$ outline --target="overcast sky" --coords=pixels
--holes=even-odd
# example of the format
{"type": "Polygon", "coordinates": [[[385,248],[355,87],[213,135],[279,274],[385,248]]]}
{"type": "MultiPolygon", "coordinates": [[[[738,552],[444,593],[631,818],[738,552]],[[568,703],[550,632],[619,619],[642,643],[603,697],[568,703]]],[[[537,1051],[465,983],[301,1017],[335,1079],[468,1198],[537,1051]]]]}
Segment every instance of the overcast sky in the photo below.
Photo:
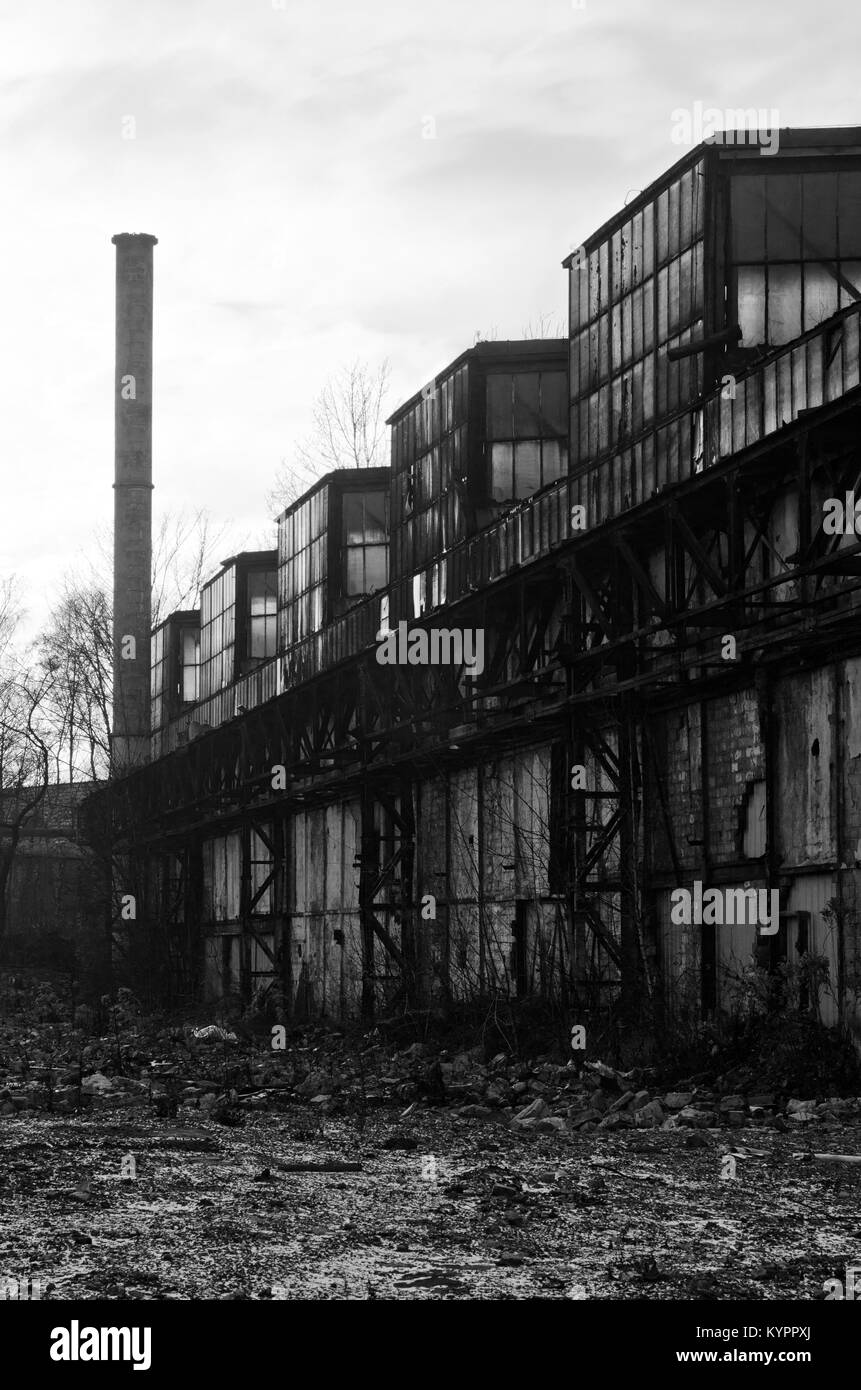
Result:
{"type": "Polygon", "coordinates": [[[17,573],[27,585],[32,623],[42,619],[68,571],[79,568],[112,515],[114,232],[155,233],[154,474],[158,509],[205,506],[231,525],[233,541],[267,541],[265,495],[279,462],[308,428],[311,403],[329,375],[351,359],[392,359],[392,409],[472,342],[475,336],[520,337],[543,317],[563,326],[567,291],[560,260],[615,210],[685,152],[670,140],[672,110],[701,101],[710,106],[777,108],[781,125],[861,123],[858,77],[859,8],[847,0],[726,0],[712,7],[683,0],[526,0],[255,0],[0,0],[2,237],[0,574],[17,573]]]}

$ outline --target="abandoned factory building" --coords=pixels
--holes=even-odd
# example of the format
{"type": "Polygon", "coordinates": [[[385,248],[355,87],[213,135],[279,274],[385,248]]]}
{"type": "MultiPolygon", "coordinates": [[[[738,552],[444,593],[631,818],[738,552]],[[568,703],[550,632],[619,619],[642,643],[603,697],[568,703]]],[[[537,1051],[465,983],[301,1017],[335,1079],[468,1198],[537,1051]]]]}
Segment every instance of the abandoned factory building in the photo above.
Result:
{"type": "MultiPolygon", "coordinates": [[[[129,857],[113,891],[136,894],[139,929],[157,919],[196,987],[209,998],[277,984],[295,1017],[383,1012],[404,1001],[430,1008],[467,997],[545,995],[575,1009],[650,1006],[697,1019],[730,1007],[744,971],[817,956],[828,965],[815,1002],[824,1021],[852,1023],[861,986],[856,921],[861,853],[861,559],[853,501],[861,483],[861,129],[785,130],[767,158],[741,137],[696,147],[568,255],[569,335],[557,340],[477,342],[392,414],[390,468],[330,472],[278,518],[277,549],[232,556],[202,590],[199,610],[174,613],[152,634],[150,747],[144,757],[134,691],[111,790],[115,835],[129,857]],[[767,930],[731,911],[687,921],[675,905],[700,886],[741,902],[745,889],[777,891],[778,917],[767,930]]],[[[152,238],[125,237],[118,242],[117,453],[136,433],[140,477],[125,476],[116,504],[142,513],[150,394],[141,328],[151,311],[152,238]],[[137,401],[118,399],[128,354],[140,356],[137,401]]],[[[123,637],[147,614],[122,606],[123,637]]]]}

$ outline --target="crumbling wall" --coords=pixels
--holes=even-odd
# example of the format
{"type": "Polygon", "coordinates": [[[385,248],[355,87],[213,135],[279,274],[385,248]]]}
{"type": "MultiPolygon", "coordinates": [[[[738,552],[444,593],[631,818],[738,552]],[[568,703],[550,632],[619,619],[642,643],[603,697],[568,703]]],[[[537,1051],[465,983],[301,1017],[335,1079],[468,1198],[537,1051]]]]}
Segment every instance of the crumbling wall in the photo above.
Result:
{"type": "Polygon", "coordinates": [[[649,790],[648,801],[653,811],[647,830],[650,838],[653,869],[668,874],[674,867],[673,849],[681,869],[693,872],[702,855],[695,842],[703,840],[703,809],[701,763],[701,706],[691,703],[649,719],[647,738],[652,755],[646,758],[646,782],[649,790]]]}
{"type": "Polygon", "coordinates": [[[726,866],[737,864],[744,858],[742,840],[748,800],[753,785],[765,778],[765,754],[761,726],[759,701],[756,688],[748,688],[705,702],[707,756],[708,838],[708,859],[711,864],[726,866]]]}
{"type": "Polygon", "coordinates": [[[777,740],[775,793],[779,810],[776,820],[777,853],[782,867],[807,865],[833,859],[837,854],[835,820],[838,768],[835,762],[834,733],[835,707],[835,667],[829,666],[810,671],[795,673],[775,683],[774,696],[777,740]]]}
{"type": "MultiPolygon", "coordinates": [[[[755,962],[758,937],[755,923],[716,924],[709,966],[702,924],[671,921],[671,894],[677,878],[682,886],[774,887],[766,863],[767,775],[773,779],[776,867],[782,882],[786,959],[796,965],[804,949],[828,959],[831,977],[819,1003],[822,1018],[838,1019],[837,984],[843,978],[849,1018],[861,997],[855,861],[861,862],[861,659],[778,677],[769,691],[762,682],[651,715],[639,745],[644,776],[646,909],[653,913],[660,978],[670,1013],[696,1020],[709,993],[703,969],[714,969],[714,1002],[719,1009],[734,1007],[737,983],[755,962]],[[830,912],[831,899],[839,900],[840,922],[830,912]],[[804,938],[797,921],[810,922],[804,938]]],[[[599,983],[602,1000],[615,998],[619,976],[587,920],[570,922],[560,877],[551,885],[551,835],[560,791],[553,792],[551,744],[541,744],[419,778],[411,785],[415,831],[413,881],[401,881],[403,862],[379,889],[374,912],[397,949],[406,953],[415,973],[415,997],[426,1005],[465,1000],[492,992],[556,994],[564,975],[585,989],[599,983]]],[[[355,794],[328,805],[298,809],[287,817],[283,881],[257,908],[284,912],[294,1015],[344,1017],[360,1008],[364,982],[360,910],[361,798],[355,794]]],[[[275,977],[265,949],[280,939],[269,915],[252,922],[263,946],[241,930],[241,833],[232,831],[204,845],[204,905],[209,934],[205,964],[207,993],[275,977]]],[[[377,1007],[387,1007],[403,993],[403,972],[395,956],[378,937],[374,940],[373,987],[377,1007]]],[[[378,866],[383,869],[404,834],[383,796],[372,798],[378,866]]],[[[613,797],[584,797],[574,811],[583,844],[591,844],[617,803],[613,797]]],[[[610,886],[598,904],[603,927],[618,940],[621,899],[610,886]]],[[[611,792],[612,781],[583,739],[586,787],[611,792]]],[[[617,839],[593,870],[610,882],[623,871],[617,839]]],[[[252,872],[253,888],[263,881],[259,865],[252,872]]]]}
{"type": "Polygon", "coordinates": [[[472,767],[451,774],[449,778],[448,852],[450,905],[450,985],[453,998],[464,999],[483,992],[483,945],[479,907],[480,866],[479,861],[479,771],[472,767]]]}
{"type": "Polygon", "coordinates": [[[359,1005],[362,982],[362,950],[358,892],[359,872],[357,864],[360,842],[360,808],[356,797],[326,806],[301,810],[289,818],[287,829],[286,884],[286,910],[289,916],[287,947],[291,953],[292,1007],[299,1016],[326,1014],[340,1018],[359,1005]]]}

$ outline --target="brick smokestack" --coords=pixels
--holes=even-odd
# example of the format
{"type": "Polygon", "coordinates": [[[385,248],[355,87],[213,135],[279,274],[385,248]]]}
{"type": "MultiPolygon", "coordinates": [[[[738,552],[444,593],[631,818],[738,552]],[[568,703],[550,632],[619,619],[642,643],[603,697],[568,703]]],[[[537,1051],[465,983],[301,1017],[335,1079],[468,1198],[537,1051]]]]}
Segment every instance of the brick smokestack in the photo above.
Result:
{"type": "Polygon", "coordinates": [[[116,253],[115,457],[113,641],[113,706],[112,771],[118,774],[148,759],[150,727],[150,669],[152,518],[152,392],[153,248],[158,238],[147,234],[119,234],[112,238],[116,253]]]}

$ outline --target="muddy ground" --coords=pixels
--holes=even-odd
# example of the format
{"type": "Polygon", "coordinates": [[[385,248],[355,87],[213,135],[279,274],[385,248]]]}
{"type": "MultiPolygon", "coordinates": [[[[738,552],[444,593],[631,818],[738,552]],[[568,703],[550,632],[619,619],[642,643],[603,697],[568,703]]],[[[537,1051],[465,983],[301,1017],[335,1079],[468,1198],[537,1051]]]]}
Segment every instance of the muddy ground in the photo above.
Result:
{"type": "MultiPolygon", "coordinates": [[[[188,1106],[169,1118],[116,1107],[68,1117],[26,1112],[0,1117],[0,1275],[40,1280],[47,1299],[647,1299],[822,1299],[824,1279],[836,1277],[861,1254],[860,1166],[812,1160],[810,1132],[663,1130],[547,1134],[517,1133],[499,1119],[459,1118],[442,1109],[380,1107],[366,1116],[363,1133],[353,1118],[317,1117],[309,1106],[289,1103],[281,1111],[249,1114],[236,1126],[207,1119],[188,1106]],[[359,1171],[287,1171],[287,1164],[360,1164],[359,1171]],[[721,1179],[722,1154],[736,1154],[736,1179],[721,1179]]],[[[817,1124],[815,1150],[861,1154],[861,1124],[817,1124]]]]}

